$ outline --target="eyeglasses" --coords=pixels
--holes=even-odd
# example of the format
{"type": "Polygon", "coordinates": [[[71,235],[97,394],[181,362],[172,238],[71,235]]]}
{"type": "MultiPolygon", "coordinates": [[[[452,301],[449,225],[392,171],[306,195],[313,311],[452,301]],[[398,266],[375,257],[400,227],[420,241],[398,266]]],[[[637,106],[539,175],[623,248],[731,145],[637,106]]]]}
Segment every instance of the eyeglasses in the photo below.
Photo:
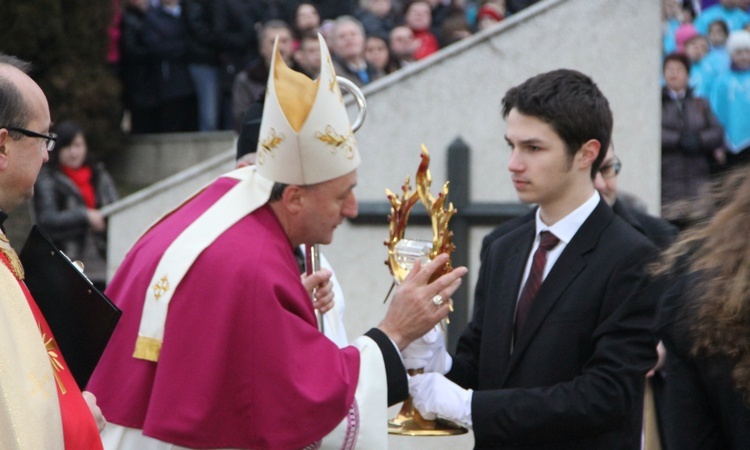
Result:
{"type": "Polygon", "coordinates": [[[57,133],[42,134],[31,131],[26,129],[15,127],[0,126],[0,128],[4,128],[10,131],[15,131],[24,135],[28,137],[44,139],[47,151],[51,151],[55,148],[57,137],[57,133]]]}
{"type": "Polygon", "coordinates": [[[603,178],[608,179],[614,178],[620,173],[622,166],[620,160],[615,157],[612,161],[604,165],[600,166],[599,171],[603,178]]]}

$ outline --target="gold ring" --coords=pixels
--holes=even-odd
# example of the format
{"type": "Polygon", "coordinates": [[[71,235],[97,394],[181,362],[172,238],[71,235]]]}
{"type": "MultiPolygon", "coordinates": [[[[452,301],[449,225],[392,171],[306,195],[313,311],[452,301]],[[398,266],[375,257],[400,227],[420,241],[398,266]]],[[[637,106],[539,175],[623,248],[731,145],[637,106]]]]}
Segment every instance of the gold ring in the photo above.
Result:
{"type": "Polygon", "coordinates": [[[432,297],[432,302],[438,307],[440,307],[444,301],[444,298],[439,294],[436,295],[432,297]]]}

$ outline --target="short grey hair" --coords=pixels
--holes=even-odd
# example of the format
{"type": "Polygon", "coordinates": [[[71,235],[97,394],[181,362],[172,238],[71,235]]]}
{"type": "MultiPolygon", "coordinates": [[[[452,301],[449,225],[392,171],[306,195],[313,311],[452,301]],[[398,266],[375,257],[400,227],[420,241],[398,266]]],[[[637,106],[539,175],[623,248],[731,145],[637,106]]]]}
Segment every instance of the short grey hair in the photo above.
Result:
{"type": "Polygon", "coordinates": [[[336,33],[337,29],[342,25],[347,23],[351,23],[355,24],[361,33],[362,37],[366,37],[366,33],[365,29],[363,25],[359,20],[354,17],[350,15],[343,15],[334,20],[333,24],[332,31],[329,38],[331,42],[331,46],[335,46],[336,33]]]}

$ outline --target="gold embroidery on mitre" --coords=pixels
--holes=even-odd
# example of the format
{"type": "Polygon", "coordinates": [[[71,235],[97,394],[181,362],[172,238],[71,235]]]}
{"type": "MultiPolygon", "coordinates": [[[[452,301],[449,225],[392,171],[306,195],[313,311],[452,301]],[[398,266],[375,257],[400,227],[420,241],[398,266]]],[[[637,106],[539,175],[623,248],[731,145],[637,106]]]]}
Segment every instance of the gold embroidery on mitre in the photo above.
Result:
{"type": "Polygon", "coordinates": [[[324,132],[316,131],[314,135],[315,138],[333,147],[332,154],[336,153],[337,149],[341,148],[344,155],[348,159],[352,159],[354,156],[354,152],[353,133],[350,128],[348,135],[338,134],[331,125],[327,125],[324,132]]]}
{"type": "Polygon", "coordinates": [[[58,373],[65,369],[61,362],[57,359],[60,357],[59,349],[52,335],[48,338],[46,334],[42,329],[41,324],[38,322],[37,324],[50,360],[51,365],[53,369],[53,374],[58,385],[63,395],[67,393],[67,391],[58,373]]]}
{"type": "Polygon", "coordinates": [[[10,246],[9,239],[4,234],[0,232],[0,252],[2,252],[9,261],[11,270],[16,278],[19,280],[23,280],[25,276],[24,270],[20,260],[17,254],[14,249],[10,246]]]}
{"type": "MultiPolygon", "coordinates": [[[[343,97],[340,89],[338,85],[337,79],[335,75],[333,75],[328,84],[329,90],[332,93],[337,94],[340,103],[343,104],[343,97]]],[[[331,62],[330,56],[327,57],[327,62],[329,66],[330,70],[330,74],[334,74],[335,72],[331,62]]]]}
{"type": "Polygon", "coordinates": [[[261,150],[258,154],[258,163],[263,164],[265,160],[265,154],[268,153],[271,157],[275,157],[273,150],[279,146],[286,138],[284,133],[276,134],[276,130],[273,128],[269,128],[269,136],[260,142],[261,150]]]}
{"type": "Polygon", "coordinates": [[[154,296],[157,301],[170,290],[170,284],[167,275],[164,275],[153,287],[154,296]]]}

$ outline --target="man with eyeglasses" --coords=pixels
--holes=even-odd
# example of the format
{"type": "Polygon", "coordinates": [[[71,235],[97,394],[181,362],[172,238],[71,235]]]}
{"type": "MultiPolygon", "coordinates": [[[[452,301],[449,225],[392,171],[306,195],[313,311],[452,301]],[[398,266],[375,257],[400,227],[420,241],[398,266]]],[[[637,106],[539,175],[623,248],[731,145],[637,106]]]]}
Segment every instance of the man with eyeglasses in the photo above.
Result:
{"type": "MultiPolygon", "coordinates": [[[[23,281],[24,271],[19,259],[2,230],[0,230],[0,354],[0,448],[59,449],[102,449],[99,430],[105,423],[91,393],[82,394],[73,378],[45,320],[23,281]]],[[[48,102],[40,87],[26,74],[30,65],[13,57],[0,54],[0,227],[10,211],[32,196],[35,181],[43,163],[48,160],[48,152],[54,148],[56,136],[48,131],[51,125],[48,102]]]]}
{"type": "MultiPolygon", "coordinates": [[[[617,178],[622,168],[622,163],[614,152],[613,143],[609,148],[605,157],[594,180],[595,187],[604,200],[612,207],[613,211],[662,250],[667,248],[675,238],[678,232],[676,227],[665,220],[648,214],[638,205],[639,200],[627,193],[618,192],[617,178]]],[[[483,240],[480,252],[480,260],[484,261],[487,252],[493,242],[519,226],[534,220],[536,208],[533,208],[529,213],[514,219],[504,222],[487,235],[483,240]]]]}

